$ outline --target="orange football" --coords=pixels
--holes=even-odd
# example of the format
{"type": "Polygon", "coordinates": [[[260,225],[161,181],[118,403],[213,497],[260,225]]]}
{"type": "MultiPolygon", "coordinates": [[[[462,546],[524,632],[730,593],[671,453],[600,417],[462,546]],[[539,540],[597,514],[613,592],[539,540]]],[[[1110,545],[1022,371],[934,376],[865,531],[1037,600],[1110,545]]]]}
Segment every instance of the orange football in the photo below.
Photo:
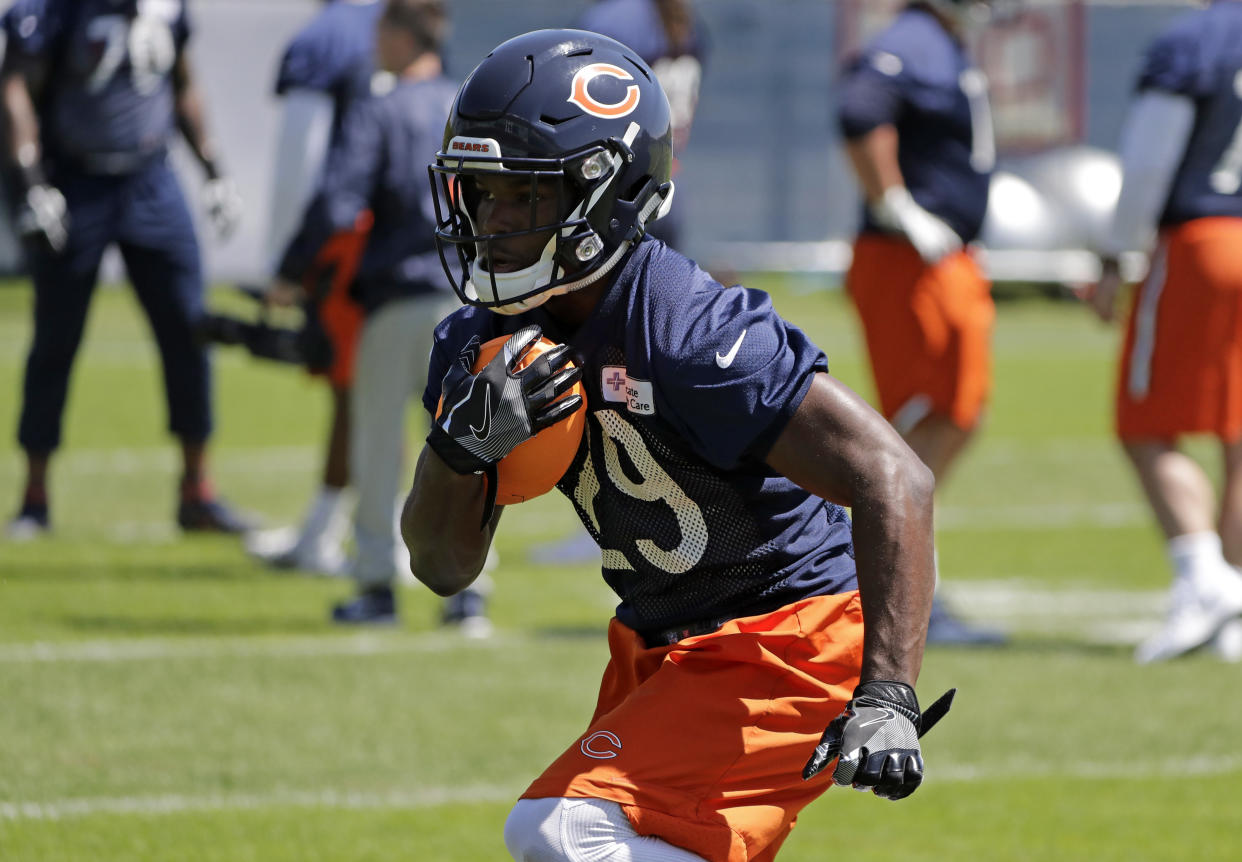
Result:
{"type": "MultiPolygon", "coordinates": [[[[576,383],[561,398],[577,393],[583,400],[581,407],[568,417],[543,430],[530,439],[518,445],[497,464],[498,482],[496,504],[506,505],[524,502],[552,490],[565,473],[575,457],[585,428],[586,394],[582,383],[576,383]]],[[[490,340],[482,345],[473,370],[477,373],[499,352],[510,336],[506,335],[490,340]]],[[[541,338],[525,354],[517,367],[524,368],[538,356],[557,345],[546,338],[541,338]]]]}

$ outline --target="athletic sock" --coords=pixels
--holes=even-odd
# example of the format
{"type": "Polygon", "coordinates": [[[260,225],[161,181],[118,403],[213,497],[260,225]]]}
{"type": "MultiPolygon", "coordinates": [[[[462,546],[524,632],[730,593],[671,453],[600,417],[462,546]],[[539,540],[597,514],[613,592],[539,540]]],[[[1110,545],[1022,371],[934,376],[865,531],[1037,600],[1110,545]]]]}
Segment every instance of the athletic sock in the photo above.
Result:
{"type": "Polygon", "coordinates": [[[301,547],[308,547],[322,543],[339,545],[343,540],[347,527],[345,507],[346,500],[345,489],[324,485],[320,489],[304,517],[297,543],[301,547]]]}
{"type": "Polygon", "coordinates": [[[1177,578],[1182,579],[1188,578],[1195,582],[1205,578],[1211,578],[1228,565],[1224,560],[1220,536],[1215,531],[1202,531],[1178,536],[1169,539],[1166,545],[1167,553],[1177,578]]]}

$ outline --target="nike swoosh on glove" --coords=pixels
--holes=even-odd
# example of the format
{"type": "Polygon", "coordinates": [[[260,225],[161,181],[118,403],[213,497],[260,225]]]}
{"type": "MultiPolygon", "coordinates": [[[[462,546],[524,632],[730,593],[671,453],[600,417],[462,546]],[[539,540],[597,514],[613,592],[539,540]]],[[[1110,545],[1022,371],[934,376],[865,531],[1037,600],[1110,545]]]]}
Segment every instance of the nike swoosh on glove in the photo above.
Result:
{"type": "Polygon", "coordinates": [[[819,773],[836,757],[838,763],[831,777],[835,784],[871,792],[880,797],[895,800],[904,798],[914,792],[923,780],[924,766],[919,739],[949,710],[955,690],[946,693],[924,714],[920,713],[917,697],[910,686],[896,681],[874,680],[859,684],[842,713],[830,723],[802,773],[804,781],[819,773]]]}
{"type": "Polygon", "coordinates": [[[517,368],[528,351],[541,339],[541,329],[533,324],[514,333],[495,356],[476,374],[471,370],[477,346],[471,343],[445,373],[442,384],[443,408],[433,423],[426,442],[452,470],[460,474],[487,473],[491,500],[486,507],[484,522],[489,518],[496,491],[495,465],[516,447],[545,428],[572,415],[583,403],[579,394],[560,397],[582,378],[581,366],[568,366],[572,358],[568,345],[558,345],[541,354],[524,368],[517,368]]]}

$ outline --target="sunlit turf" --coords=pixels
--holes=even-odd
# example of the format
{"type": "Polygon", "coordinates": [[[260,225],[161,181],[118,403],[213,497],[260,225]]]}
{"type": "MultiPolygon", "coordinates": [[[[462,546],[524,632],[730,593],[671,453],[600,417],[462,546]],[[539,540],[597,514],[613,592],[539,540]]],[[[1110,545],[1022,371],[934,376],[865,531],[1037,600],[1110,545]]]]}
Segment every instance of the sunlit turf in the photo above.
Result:
{"type": "MultiPolygon", "coordinates": [[[[28,545],[0,544],[0,860],[56,860],[504,860],[501,827],[512,798],[585,726],[606,652],[603,633],[613,600],[591,566],[537,567],[526,559],[530,545],[572,533],[568,504],[553,495],[507,510],[502,525],[492,641],[464,642],[435,628],[438,603],[422,589],[404,589],[402,625],[386,632],[343,632],[327,623],[327,606],[350,590],[344,582],[270,573],[250,562],[233,539],[180,536],[170,524],[178,459],[167,437],[155,349],[129,292],[103,289],[97,296],[72,388],[63,449],[52,474],[54,535],[28,545]]],[[[1154,623],[1168,575],[1160,542],[1108,428],[1116,333],[1097,325],[1078,307],[1025,292],[999,306],[995,395],[987,427],[941,494],[939,548],[946,586],[965,613],[1009,627],[1014,644],[997,651],[930,650],[919,687],[926,701],[951,684],[961,689],[956,708],[926,741],[928,785],[898,805],[835,790],[805,811],[781,860],[1229,860],[1242,858],[1237,813],[1242,762],[1242,671],[1202,654],[1165,666],[1136,667],[1128,645],[1095,630],[1095,621],[1154,623]]],[[[295,370],[217,353],[218,425],[212,469],[223,494],[274,524],[295,520],[314,486],[327,403],[318,386],[295,370]]],[[[834,373],[864,394],[871,393],[855,322],[841,294],[757,278],[828,353],[834,373]]],[[[30,293],[19,283],[0,287],[0,511],[15,504],[23,471],[14,440],[30,293]]],[[[1212,448],[1199,444],[1194,453],[1211,464],[1212,448]]]]}

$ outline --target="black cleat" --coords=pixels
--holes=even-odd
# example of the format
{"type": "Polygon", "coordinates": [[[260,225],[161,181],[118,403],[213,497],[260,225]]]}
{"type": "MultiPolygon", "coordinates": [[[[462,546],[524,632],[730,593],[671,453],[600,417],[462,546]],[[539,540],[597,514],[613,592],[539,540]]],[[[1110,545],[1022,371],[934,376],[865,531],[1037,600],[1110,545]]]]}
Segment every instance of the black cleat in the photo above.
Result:
{"type": "Polygon", "coordinates": [[[355,598],[337,604],[332,608],[331,620],[339,624],[352,625],[392,625],[398,622],[394,592],[390,587],[377,587],[360,592],[355,598]]]}
{"type": "Polygon", "coordinates": [[[181,500],[177,513],[177,522],[183,530],[191,532],[214,532],[232,534],[243,533],[253,529],[255,525],[251,520],[240,515],[221,500],[216,498],[193,500],[181,500]]]}
{"type": "Polygon", "coordinates": [[[8,524],[5,531],[8,539],[16,542],[29,541],[47,532],[50,527],[48,508],[47,503],[34,503],[26,500],[22,505],[18,513],[8,524]]]}
{"type": "Polygon", "coordinates": [[[972,647],[985,647],[1002,646],[1008,642],[1008,635],[998,630],[974,625],[963,620],[952,612],[937,595],[933,600],[926,641],[928,645],[972,647]]]}

